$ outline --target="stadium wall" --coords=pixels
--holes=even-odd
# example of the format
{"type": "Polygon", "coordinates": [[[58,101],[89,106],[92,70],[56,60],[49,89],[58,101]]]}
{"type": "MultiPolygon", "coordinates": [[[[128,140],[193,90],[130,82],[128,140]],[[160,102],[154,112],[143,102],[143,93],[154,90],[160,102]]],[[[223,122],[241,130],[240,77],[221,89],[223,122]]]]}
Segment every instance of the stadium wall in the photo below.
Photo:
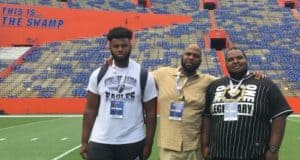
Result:
{"type": "Polygon", "coordinates": [[[17,99],[9,98],[1,98],[0,101],[0,110],[3,110],[5,114],[79,114],[83,113],[84,107],[86,102],[85,98],[15,98],[17,99]]]}
{"type": "MultiPolygon", "coordinates": [[[[0,98],[0,110],[2,110],[7,114],[82,114],[85,106],[86,101],[85,98],[15,98],[17,99],[9,98],[0,98]]],[[[295,114],[300,114],[300,98],[298,97],[288,97],[287,99],[293,110],[295,114]]]]}
{"type": "Polygon", "coordinates": [[[76,39],[101,36],[108,32],[110,28],[117,26],[124,26],[133,30],[140,30],[152,27],[162,27],[169,26],[173,24],[188,23],[192,21],[191,16],[179,15],[167,15],[161,14],[143,13],[108,11],[81,9],[59,8],[8,4],[0,3],[0,21],[1,25],[0,36],[0,46],[27,45],[39,45],[56,41],[62,41],[76,39]]]}

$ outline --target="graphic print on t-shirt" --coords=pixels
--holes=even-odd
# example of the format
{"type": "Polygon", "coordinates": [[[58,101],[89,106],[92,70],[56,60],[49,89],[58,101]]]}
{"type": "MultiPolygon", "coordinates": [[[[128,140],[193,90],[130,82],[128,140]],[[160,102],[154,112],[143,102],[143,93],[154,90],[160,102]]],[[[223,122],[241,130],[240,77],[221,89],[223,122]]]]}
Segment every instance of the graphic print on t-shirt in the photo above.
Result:
{"type": "Polygon", "coordinates": [[[104,85],[106,89],[105,90],[105,94],[106,100],[110,100],[127,101],[134,101],[135,97],[136,97],[135,88],[137,85],[137,79],[136,79],[133,77],[125,75],[115,75],[110,77],[109,77],[104,80],[104,85]]]}
{"type": "Polygon", "coordinates": [[[257,92],[257,85],[253,84],[248,84],[246,85],[241,85],[237,90],[236,95],[233,96],[229,94],[230,88],[229,86],[219,85],[216,89],[215,95],[213,101],[212,100],[211,111],[212,115],[224,115],[224,109],[225,105],[229,102],[236,102],[237,104],[238,115],[241,116],[253,116],[254,106],[256,96],[257,92]]]}

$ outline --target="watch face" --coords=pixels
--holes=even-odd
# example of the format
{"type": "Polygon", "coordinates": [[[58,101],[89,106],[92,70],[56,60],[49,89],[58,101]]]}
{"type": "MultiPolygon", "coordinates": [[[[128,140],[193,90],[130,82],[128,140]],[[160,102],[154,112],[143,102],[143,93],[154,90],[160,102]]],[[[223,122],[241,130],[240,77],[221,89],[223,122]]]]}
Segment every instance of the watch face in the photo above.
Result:
{"type": "Polygon", "coordinates": [[[279,149],[276,147],[271,145],[269,148],[269,151],[273,153],[277,153],[279,149]]]}

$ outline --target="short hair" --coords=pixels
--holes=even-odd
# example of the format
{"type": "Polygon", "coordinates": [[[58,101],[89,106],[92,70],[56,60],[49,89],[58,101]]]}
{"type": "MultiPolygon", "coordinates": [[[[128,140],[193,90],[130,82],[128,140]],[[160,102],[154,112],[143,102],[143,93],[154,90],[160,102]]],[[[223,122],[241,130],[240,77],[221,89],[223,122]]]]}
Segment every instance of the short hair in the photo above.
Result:
{"type": "Polygon", "coordinates": [[[202,56],[202,51],[198,44],[190,44],[185,48],[184,52],[187,50],[185,49],[189,49],[188,48],[193,50],[197,52],[199,52],[197,53],[201,56],[200,57],[202,56]]]}
{"type": "Polygon", "coordinates": [[[132,39],[132,33],[133,35],[132,31],[126,28],[122,27],[114,27],[116,28],[112,28],[109,32],[107,36],[107,38],[110,42],[112,39],[116,39],[127,38],[130,40],[132,39]]]}
{"type": "Polygon", "coordinates": [[[241,51],[241,52],[245,58],[246,60],[247,58],[246,53],[244,52],[245,51],[237,47],[231,47],[233,48],[226,49],[224,52],[224,56],[225,60],[226,60],[228,52],[232,51],[233,50],[237,50],[241,51]]]}

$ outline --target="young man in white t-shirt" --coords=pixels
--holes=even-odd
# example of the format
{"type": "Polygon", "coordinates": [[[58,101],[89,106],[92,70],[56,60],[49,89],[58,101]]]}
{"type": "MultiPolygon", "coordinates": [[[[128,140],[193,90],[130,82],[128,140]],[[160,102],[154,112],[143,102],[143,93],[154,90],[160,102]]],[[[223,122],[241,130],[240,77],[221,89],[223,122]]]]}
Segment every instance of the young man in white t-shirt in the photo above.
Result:
{"type": "Polygon", "coordinates": [[[156,125],[156,110],[157,92],[153,77],[149,73],[146,82],[145,91],[142,95],[140,84],[140,77],[141,65],[130,59],[132,32],[125,28],[117,27],[110,30],[108,35],[109,45],[113,60],[113,65],[109,66],[104,76],[98,84],[97,79],[100,69],[100,67],[92,73],[89,80],[86,107],[84,112],[82,137],[80,154],[84,159],[93,160],[139,160],[146,159],[150,156],[156,125]],[[146,115],[144,126],[144,111],[146,115]],[[145,131],[145,125],[146,127],[146,134],[145,131]]]}

